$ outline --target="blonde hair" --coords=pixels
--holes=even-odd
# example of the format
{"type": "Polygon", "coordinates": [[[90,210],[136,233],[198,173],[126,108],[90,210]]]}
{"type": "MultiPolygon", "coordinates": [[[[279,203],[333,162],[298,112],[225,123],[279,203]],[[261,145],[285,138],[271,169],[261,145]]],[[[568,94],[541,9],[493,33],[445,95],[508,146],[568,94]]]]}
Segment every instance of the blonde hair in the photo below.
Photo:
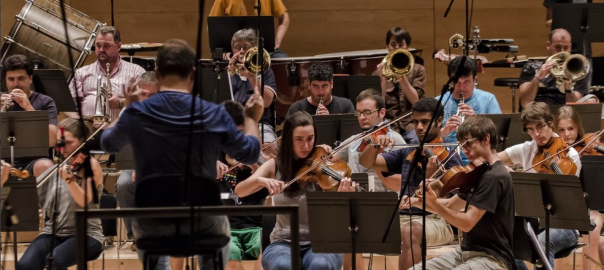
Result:
{"type": "Polygon", "coordinates": [[[560,120],[565,119],[571,120],[576,126],[577,128],[577,139],[578,139],[582,138],[585,133],[582,123],[582,121],[579,115],[574,109],[573,107],[569,106],[563,106],[558,109],[556,116],[555,125],[556,130],[558,129],[558,125],[560,120]]]}

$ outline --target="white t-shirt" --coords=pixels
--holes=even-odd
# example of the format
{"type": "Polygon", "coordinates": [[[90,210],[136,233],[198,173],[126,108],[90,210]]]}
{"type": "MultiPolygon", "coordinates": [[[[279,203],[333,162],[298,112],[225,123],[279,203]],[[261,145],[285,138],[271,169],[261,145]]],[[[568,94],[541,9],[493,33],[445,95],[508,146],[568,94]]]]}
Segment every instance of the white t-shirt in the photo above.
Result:
{"type": "MultiPolygon", "coordinates": [[[[532,165],[532,161],[534,157],[538,150],[538,146],[534,140],[533,141],[529,141],[519,144],[513,146],[506,149],[505,150],[513,164],[520,164],[524,168],[530,168],[532,165]]],[[[579,176],[581,170],[581,166],[580,157],[578,153],[572,146],[568,152],[568,156],[573,160],[577,167],[576,176],[579,176]]],[[[533,168],[527,172],[533,173],[537,173],[533,168]]],[[[556,133],[553,137],[559,137],[556,133]]]]}

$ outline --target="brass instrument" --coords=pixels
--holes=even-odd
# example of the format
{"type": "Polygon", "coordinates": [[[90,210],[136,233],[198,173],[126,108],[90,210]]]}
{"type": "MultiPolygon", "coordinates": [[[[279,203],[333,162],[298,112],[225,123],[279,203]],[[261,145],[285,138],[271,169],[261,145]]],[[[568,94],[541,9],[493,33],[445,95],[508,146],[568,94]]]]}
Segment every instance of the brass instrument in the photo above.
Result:
{"type": "Polygon", "coordinates": [[[2,106],[3,106],[4,111],[8,111],[9,108],[11,103],[13,102],[13,95],[9,95],[11,96],[5,100],[2,106]]]}
{"type": "Polygon", "coordinates": [[[572,55],[568,52],[559,52],[547,58],[546,63],[551,61],[555,61],[557,63],[550,70],[551,75],[556,78],[556,84],[558,89],[563,93],[565,92],[563,84],[565,81],[569,81],[571,84],[571,91],[573,88],[577,81],[581,80],[586,77],[590,70],[590,65],[587,59],[583,55],[577,54],[572,54],[572,55]]]}
{"type": "Polygon", "coordinates": [[[388,53],[382,61],[383,66],[381,71],[383,76],[390,82],[394,83],[398,82],[397,76],[402,75],[408,74],[411,70],[414,64],[414,57],[408,50],[402,49],[398,49],[388,53]]]}
{"type": "Polygon", "coordinates": [[[20,170],[15,168],[11,168],[10,171],[10,175],[15,176],[21,179],[24,179],[30,176],[29,171],[25,170],[20,170]]]}
{"type": "Polygon", "coordinates": [[[460,47],[461,45],[462,49],[465,43],[463,35],[456,33],[449,38],[449,46],[456,49],[460,47]]]}
{"type": "MultiPolygon", "coordinates": [[[[244,67],[249,71],[256,74],[260,73],[261,68],[258,64],[258,58],[257,60],[258,51],[258,47],[252,47],[244,54],[242,59],[244,67]]],[[[264,48],[263,53],[263,69],[265,70],[269,68],[271,63],[270,54],[264,48]]],[[[231,70],[233,71],[232,75],[235,74],[239,75],[240,71],[238,68],[235,67],[231,70]]]]}
{"type": "Polygon", "coordinates": [[[93,117],[93,125],[95,128],[101,125],[106,122],[111,122],[111,111],[109,107],[108,100],[111,96],[112,93],[110,77],[110,65],[108,62],[106,65],[106,73],[99,76],[98,80],[96,97],[95,106],[95,113],[93,117]]]}

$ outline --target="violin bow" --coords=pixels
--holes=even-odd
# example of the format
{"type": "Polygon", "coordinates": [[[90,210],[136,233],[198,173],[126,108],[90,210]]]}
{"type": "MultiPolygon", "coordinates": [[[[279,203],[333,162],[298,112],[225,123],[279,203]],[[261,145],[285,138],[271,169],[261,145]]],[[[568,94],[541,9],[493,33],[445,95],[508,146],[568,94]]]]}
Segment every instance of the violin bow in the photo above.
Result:
{"type": "Polygon", "coordinates": [[[545,158],[541,161],[522,171],[524,173],[542,164],[547,161],[548,161],[561,153],[565,152],[577,145],[596,135],[601,134],[604,130],[604,129],[598,133],[594,133],[578,141],[568,145],[567,147],[557,152],[558,153],[551,154],[551,156],[545,158]]]}
{"type": "MultiPolygon", "coordinates": [[[[260,151],[262,152],[271,145],[275,143],[281,139],[281,136],[280,136],[274,140],[269,142],[265,145],[262,147],[260,151]]],[[[239,162],[235,164],[228,168],[226,172],[229,172],[238,166],[241,165],[241,162],[239,162]]]]}
{"type": "Polygon", "coordinates": [[[40,188],[50,177],[51,176],[68,161],[77,153],[79,152],[79,150],[83,148],[87,142],[88,142],[98,133],[109,123],[105,122],[90,136],[78,147],[67,157],[54,169],[44,178],[37,184],[37,188],[40,188]]]}

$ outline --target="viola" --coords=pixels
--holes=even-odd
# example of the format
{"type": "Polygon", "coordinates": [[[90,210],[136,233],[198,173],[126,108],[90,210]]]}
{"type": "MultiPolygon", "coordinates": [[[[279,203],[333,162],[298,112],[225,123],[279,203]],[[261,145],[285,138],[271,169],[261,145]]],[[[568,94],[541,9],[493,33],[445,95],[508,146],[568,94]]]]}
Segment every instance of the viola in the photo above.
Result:
{"type": "Polygon", "coordinates": [[[533,166],[531,168],[525,169],[525,172],[533,167],[539,173],[565,175],[576,175],[577,167],[573,160],[567,155],[569,147],[563,139],[559,137],[552,137],[546,146],[539,147],[532,162],[533,166]]]}
{"type": "MultiPolygon", "coordinates": [[[[489,163],[483,158],[479,158],[472,160],[467,166],[455,166],[446,171],[441,177],[427,184],[430,188],[434,190],[438,197],[443,197],[455,190],[458,190],[463,193],[468,192],[476,186],[482,175],[488,171],[489,167],[489,163]]],[[[416,196],[421,198],[423,195],[420,189],[417,189],[415,193],[416,196]]]]}
{"type": "MultiPolygon", "coordinates": [[[[437,165],[439,165],[440,166],[443,161],[449,156],[449,152],[448,152],[446,147],[442,146],[438,146],[436,147],[427,147],[423,149],[423,155],[427,157],[428,158],[435,156],[437,157],[437,165]]],[[[443,142],[442,138],[437,136],[437,137],[428,143],[433,144],[439,144],[443,143],[443,142]]],[[[408,156],[407,154],[407,159],[408,161],[412,161],[415,154],[416,150],[413,150],[408,156]]]]}
{"type": "Polygon", "coordinates": [[[73,171],[78,171],[84,162],[86,158],[86,155],[80,152],[71,157],[71,165],[70,169],[73,171]]]}
{"type": "Polygon", "coordinates": [[[596,155],[600,156],[604,155],[604,144],[601,142],[599,140],[595,133],[589,133],[584,135],[579,139],[584,141],[574,146],[575,149],[581,156],[586,155],[596,155]]]}
{"type": "MultiPolygon", "coordinates": [[[[379,129],[373,133],[369,136],[369,139],[364,140],[359,146],[357,149],[358,152],[362,152],[367,146],[372,144],[373,142],[377,141],[378,136],[383,135],[387,135],[388,131],[388,126],[386,126],[384,127],[379,129]]],[[[382,150],[384,149],[380,149],[380,153],[382,150]]]]}

